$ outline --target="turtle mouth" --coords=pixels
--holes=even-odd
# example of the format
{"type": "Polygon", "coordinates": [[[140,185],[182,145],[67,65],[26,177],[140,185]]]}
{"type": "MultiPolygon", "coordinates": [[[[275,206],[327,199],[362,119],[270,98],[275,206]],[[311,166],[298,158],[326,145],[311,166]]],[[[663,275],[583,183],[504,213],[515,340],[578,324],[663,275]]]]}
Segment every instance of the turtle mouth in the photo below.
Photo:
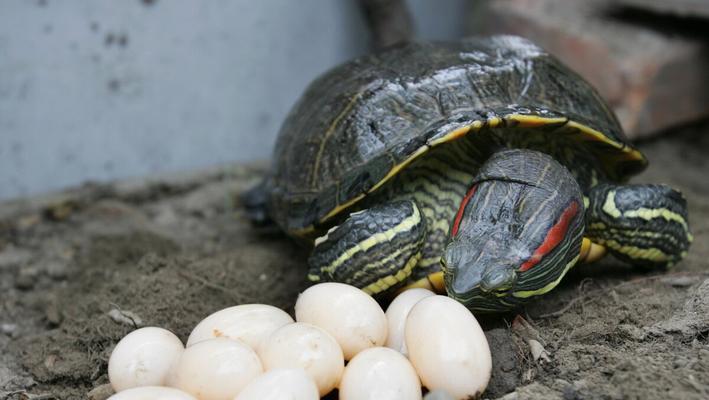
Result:
{"type": "Polygon", "coordinates": [[[517,307],[517,303],[509,290],[497,292],[484,292],[478,285],[465,292],[457,292],[453,290],[448,285],[446,288],[448,296],[458,301],[473,311],[484,313],[492,313],[507,312],[517,307]]]}
{"type": "Polygon", "coordinates": [[[446,249],[441,260],[447,294],[473,310],[490,311],[499,311],[508,310],[513,306],[510,301],[517,280],[516,263],[510,259],[501,259],[490,252],[484,251],[485,247],[461,241],[451,243],[446,249]]]}

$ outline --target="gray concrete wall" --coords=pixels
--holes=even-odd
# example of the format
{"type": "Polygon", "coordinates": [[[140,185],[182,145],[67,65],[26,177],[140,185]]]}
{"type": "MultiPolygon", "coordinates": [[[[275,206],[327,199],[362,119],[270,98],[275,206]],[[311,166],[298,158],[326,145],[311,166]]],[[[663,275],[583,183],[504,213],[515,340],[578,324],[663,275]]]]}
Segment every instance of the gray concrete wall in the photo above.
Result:
{"type": "MultiPolygon", "coordinates": [[[[101,181],[160,172],[184,170],[228,162],[268,158],[282,118],[310,79],[337,63],[367,51],[369,37],[355,0],[207,0],[159,0],[152,2],[133,0],[4,0],[0,2],[0,199],[49,191],[90,180],[101,181]]],[[[450,38],[462,36],[465,0],[411,0],[420,38],[450,38]]]]}

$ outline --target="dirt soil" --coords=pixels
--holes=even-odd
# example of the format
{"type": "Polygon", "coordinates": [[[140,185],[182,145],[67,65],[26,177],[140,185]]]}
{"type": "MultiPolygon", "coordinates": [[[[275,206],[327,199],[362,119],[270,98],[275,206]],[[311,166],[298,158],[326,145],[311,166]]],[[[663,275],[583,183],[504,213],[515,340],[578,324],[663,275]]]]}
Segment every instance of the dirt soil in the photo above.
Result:
{"type": "MultiPolygon", "coordinates": [[[[291,312],[297,294],[305,288],[305,251],[277,232],[253,229],[245,220],[237,195],[258,180],[263,168],[233,166],[199,173],[101,185],[89,185],[54,195],[0,203],[0,399],[105,399],[110,393],[106,374],[108,357],[117,340],[138,326],[162,326],[186,339],[193,325],[213,311],[239,303],[258,302],[273,304],[291,312]]],[[[523,399],[709,399],[709,150],[709,123],[674,131],[671,136],[639,145],[651,161],[651,167],[635,181],[671,183],[687,196],[695,240],[687,259],[668,272],[634,269],[608,258],[599,263],[575,268],[556,290],[527,307],[521,314],[485,317],[481,320],[493,350],[494,373],[486,398],[523,399]]]]}

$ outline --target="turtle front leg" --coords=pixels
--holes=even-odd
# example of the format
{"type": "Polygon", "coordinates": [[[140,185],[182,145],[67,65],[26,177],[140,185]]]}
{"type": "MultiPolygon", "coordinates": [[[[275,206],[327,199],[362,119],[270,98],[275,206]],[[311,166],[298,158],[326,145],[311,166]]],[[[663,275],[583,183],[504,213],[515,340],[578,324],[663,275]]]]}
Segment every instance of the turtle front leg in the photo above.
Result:
{"type": "Polygon", "coordinates": [[[308,278],[312,281],[334,281],[350,284],[363,289],[366,293],[377,294],[405,282],[420,259],[422,254],[423,243],[426,236],[426,223],[425,218],[414,201],[395,201],[351,214],[342,224],[331,229],[324,235],[316,239],[313,251],[308,261],[310,268],[308,278]]]}
{"type": "Polygon", "coordinates": [[[685,256],[693,237],[689,230],[687,206],[686,201],[680,192],[668,186],[655,184],[621,185],[602,184],[592,188],[589,194],[589,206],[586,213],[586,236],[592,241],[605,247],[618,258],[633,265],[669,267],[675,264],[685,256]]]}

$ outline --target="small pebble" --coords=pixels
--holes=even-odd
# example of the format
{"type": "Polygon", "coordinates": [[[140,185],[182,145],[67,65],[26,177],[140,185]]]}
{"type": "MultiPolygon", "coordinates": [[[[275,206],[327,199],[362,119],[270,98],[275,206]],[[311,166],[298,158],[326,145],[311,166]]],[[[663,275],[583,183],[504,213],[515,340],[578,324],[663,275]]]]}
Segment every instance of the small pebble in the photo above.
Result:
{"type": "Polygon", "coordinates": [[[534,361],[539,361],[543,363],[547,363],[550,362],[549,354],[544,347],[539,341],[533,339],[529,339],[528,344],[534,361]]]}
{"type": "Polygon", "coordinates": [[[17,328],[17,324],[11,323],[3,323],[1,324],[0,325],[0,332],[9,336],[11,336],[16,332],[17,328]]]}
{"type": "Polygon", "coordinates": [[[701,281],[701,276],[694,276],[688,275],[686,276],[668,276],[661,279],[662,282],[669,285],[674,287],[683,288],[691,286],[701,281]]]}
{"type": "Polygon", "coordinates": [[[115,393],[110,383],[94,387],[92,390],[87,393],[88,400],[105,400],[115,393]]]}
{"type": "Polygon", "coordinates": [[[110,310],[107,314],[114,322],[128,326],[133,327],[138,327],[142,326],[143,322],[141,318],[137,314],[130,311],[126,311],[120,310],[114,308],[110,310]]]}

